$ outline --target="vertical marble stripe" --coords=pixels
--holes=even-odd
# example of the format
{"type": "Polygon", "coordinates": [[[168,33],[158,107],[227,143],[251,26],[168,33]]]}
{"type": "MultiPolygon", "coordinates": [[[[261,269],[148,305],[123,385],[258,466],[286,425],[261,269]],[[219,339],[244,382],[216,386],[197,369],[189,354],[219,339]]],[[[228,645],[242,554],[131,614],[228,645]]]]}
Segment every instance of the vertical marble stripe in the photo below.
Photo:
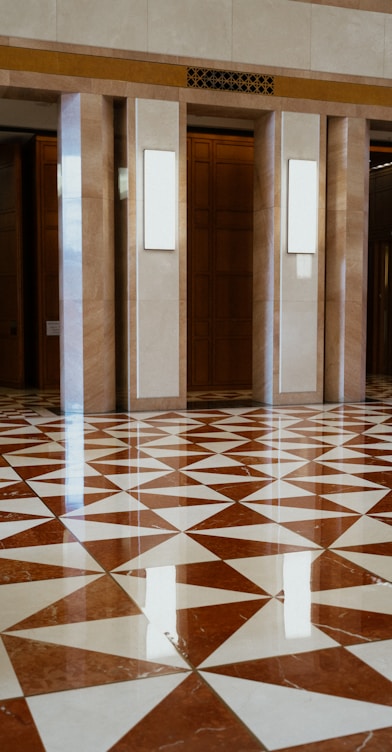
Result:
{"type": "MultiPolygon", "coordinates": [[[[288,218],[287,206],[288,202],[288,163],[290,159],[303,160],[311,160],[317,162],[317,175],[319,171],[320,137],[320,116],[298,113],[283,113],[282,124],[282,183],[281,204],[282,208],[281,221],[281,283],[280,306],[280,342],[279,389],[280,393],[289,393],[316,392],[317,386],[318,342],[318,251],[314,254],[299,253],[295,254],[288,254],[287,222],[288,218]]],[[[317,206],[320,199],[317,194],[317,206]]]]}
{"type": "Polygon", "coordinates": [[[180,356],[179,339],[179,255],[178,232],[178,175],[179,153],[179,103],[154,100],[138,100],[136,102],[136,202],[137,264],[136,268],[137,322],[137,398],[166,398],[179,397],[179,360],[180,356]],[[144,250],[143,226],[144,219],[143,192],[143,153],[146,148],[151,149],[172,150],[176,152],[177,176],[177,186],[176,247],[174,251],[144,250]]]}
{"type": "Polygon", "coordinates": [[[135,132],[135,100],[128,98],[116,104],[114,112],[115,132],[115,181],[116,189],[115,212],[115,234],[116,262],[115,266],[116,312],[116,388],[117,406],[121,409],[130,409],[136,396],[136,268],[136,227],[135,132]]]}
{"type": "Polygon", "coordinates": [[[62,406],[65,411],[105,411],[115,408],[114,291],[114,253],[113,180],[113,116],[111,103],[100,95],[88,94],[63,95],[61,102],[59,151],[62,177],[60,208],[60,278],[62,406]]]}
{"type": "Polygon", "coordinates": [[[358,118],[334,118],[329,120],[328,153],[326,284],[325,396],[329,401],[359,401],[364,399],[366,371],[366,311],[367,265],[368,197],[368,169],[369,133],[366,121],[358,118]]]}
{"type": "Polygon", "coordinates": [[[280,238],[279,221],[279,206],[276,200],[279,194],[280,176],[277,164],[278,160],[280,137],[280,113],[264,114],[255,124],[254,139],[254,244],[253,267],[253,399],[272,404],[274,389],[274,309],[276,297],[275,282],[275,264],[278,257],[274,250],[279,247],[280,238]]]}

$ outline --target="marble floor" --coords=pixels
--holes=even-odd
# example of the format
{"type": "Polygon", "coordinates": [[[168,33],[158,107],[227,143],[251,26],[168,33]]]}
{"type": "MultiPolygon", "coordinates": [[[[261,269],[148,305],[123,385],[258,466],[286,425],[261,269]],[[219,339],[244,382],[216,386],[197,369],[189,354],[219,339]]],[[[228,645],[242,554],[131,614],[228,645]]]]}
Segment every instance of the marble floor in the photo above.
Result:
{"type": "Polygon", "coordinates": [[[374,383],[369,401],[359,404],[335,404],[273,408],[238,404],[181,411],[61,416],[57,395],[0,391],[0,752],[178,752],[255,752],[260,749],[283,752],[391,752],[392,740],[392,406],[386,391],[381,398],[374,383]]]}

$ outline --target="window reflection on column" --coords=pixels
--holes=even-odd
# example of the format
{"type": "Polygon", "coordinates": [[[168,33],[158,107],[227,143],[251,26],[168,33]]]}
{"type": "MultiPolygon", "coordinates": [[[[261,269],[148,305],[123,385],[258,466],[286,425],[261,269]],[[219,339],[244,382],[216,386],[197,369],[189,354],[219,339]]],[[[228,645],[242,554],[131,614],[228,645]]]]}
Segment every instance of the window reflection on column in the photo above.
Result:
{"type": "MultiPolygon", "coordinates": [[[[149,568],[146,573],[145,613],[152,624],[163,630],[170,638],[170,640],[178,641],[176,615],[177,600],[176,587],[176,566],[162,566],[164,567],[149,568]]],[[[162,659],[162,644],[160,640],[156,644],[156,636],[158,633],[153,629],[148,629],[146,639],[146,656],[148,660],[154,660],[158,661],[162,659]]]]}
{"type": "Polygon", "coordinates": [[[284,621],[285,635],[287,639],[306,637],[310,636],[311,632],[311,571],[312,555],[310,551],[289,554],[285,554],[283,558],[284,615],[284,621]]]}
{"type": "Polygon", "coordinates": [[[82,413],[67,414],[65,421],[65,502],[67,513],[77,508],[82,508],[84,503],[84,417],[82,413]]]}

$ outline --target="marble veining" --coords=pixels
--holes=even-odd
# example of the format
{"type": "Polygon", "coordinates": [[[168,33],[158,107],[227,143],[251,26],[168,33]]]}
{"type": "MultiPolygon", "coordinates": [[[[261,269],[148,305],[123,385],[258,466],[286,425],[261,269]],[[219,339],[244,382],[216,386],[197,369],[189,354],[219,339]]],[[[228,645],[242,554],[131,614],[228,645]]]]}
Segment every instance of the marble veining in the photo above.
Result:
{"type": "Polygon", "coordinates": [[[200,392],[189,395],[189,410],[62,414],[58,393],[0,389],[0,749],[4,752],[119,752],[182,749],[188,752],[352,752],[359,750],[385,752],[392,748],[392,489],[392,386],[384,377],[368,379],[366,402],[269,407],[253,401],[251,392],[200,392]]]}

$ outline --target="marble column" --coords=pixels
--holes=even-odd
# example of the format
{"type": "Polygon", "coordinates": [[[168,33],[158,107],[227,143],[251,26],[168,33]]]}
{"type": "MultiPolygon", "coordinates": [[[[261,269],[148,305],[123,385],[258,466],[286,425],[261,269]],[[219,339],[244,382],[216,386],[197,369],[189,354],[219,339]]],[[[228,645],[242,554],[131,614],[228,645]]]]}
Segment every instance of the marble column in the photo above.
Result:
{"type": "Polygon", "coordinates": [[[128,410],[132,408],[136,394],[136,360],[137,356],[136,327],[136,155],[136,143],[135,100],[127,98],[119,101],[114,107],[115,181],[117,192],[115,196],[115,234],[116,262],[115,266],[116,330],[116,387],[117,405],[119,409],[128,410]]]}
{"type": "Polygon", "coordinates": [[[322,400],[323,392],[324,239],[325,213],[325,120],[318,115],[285,112],[265,115],[256,123],[255,134],[254,249],[254,322],[253,345],[253,395],[255,400],[272,404],[312,403],[322,400]],[[317,178],[316,216],[317,226],[316,253],[289,253],[287,232],[288,180],[289,159],[310,161],[316,164],[317,178]]]}
{"type": "Polygon", "coordinates": [[[102,412],[115,409],[114,251],[113,190],[113,115],[111,102],[100,95],[90,94],[72,94],[61,96],[59,132],[60,193],[59,202],[60,245],[61,404],[64,412],[102,412]]]}
{"type": "Polygon", "coordinates": [[[130,99],[116,106],[116,168],[120,187],[119,206],[116,211],[116,286],[117,368],[118,406],[128,410],[186,408],[186,108],[177,102],[145,99],[130,99]],[[172,250],[150,250],[145,248],[144,225],[144,153],[146,149],[174,152],[176,180],[175,225],[175,242],[172,250]]]}
{"type": "Polygon", "coordinates": [[[349,401],[361,401],[365,398],[366,371],[367,236],[368,228],[369,131],[367,123],[364,119],[331,117],[328,124],[328,158],[326,258],[326,325],[325,348],[325,399],[332,402],[349,401]]]}
{"type": "Polygon", "coordinates": [[[275,282],[279,274],[280,212],[280,129],[281,117],[280,113],[270,113],[263,115],[255,124],[254,141],[254,228],[253,279],[253,400],[272,404],[276,390],[276,378],[274,348],[277,338],[275,322],[276,295],[279,294],[275,282]]]}

